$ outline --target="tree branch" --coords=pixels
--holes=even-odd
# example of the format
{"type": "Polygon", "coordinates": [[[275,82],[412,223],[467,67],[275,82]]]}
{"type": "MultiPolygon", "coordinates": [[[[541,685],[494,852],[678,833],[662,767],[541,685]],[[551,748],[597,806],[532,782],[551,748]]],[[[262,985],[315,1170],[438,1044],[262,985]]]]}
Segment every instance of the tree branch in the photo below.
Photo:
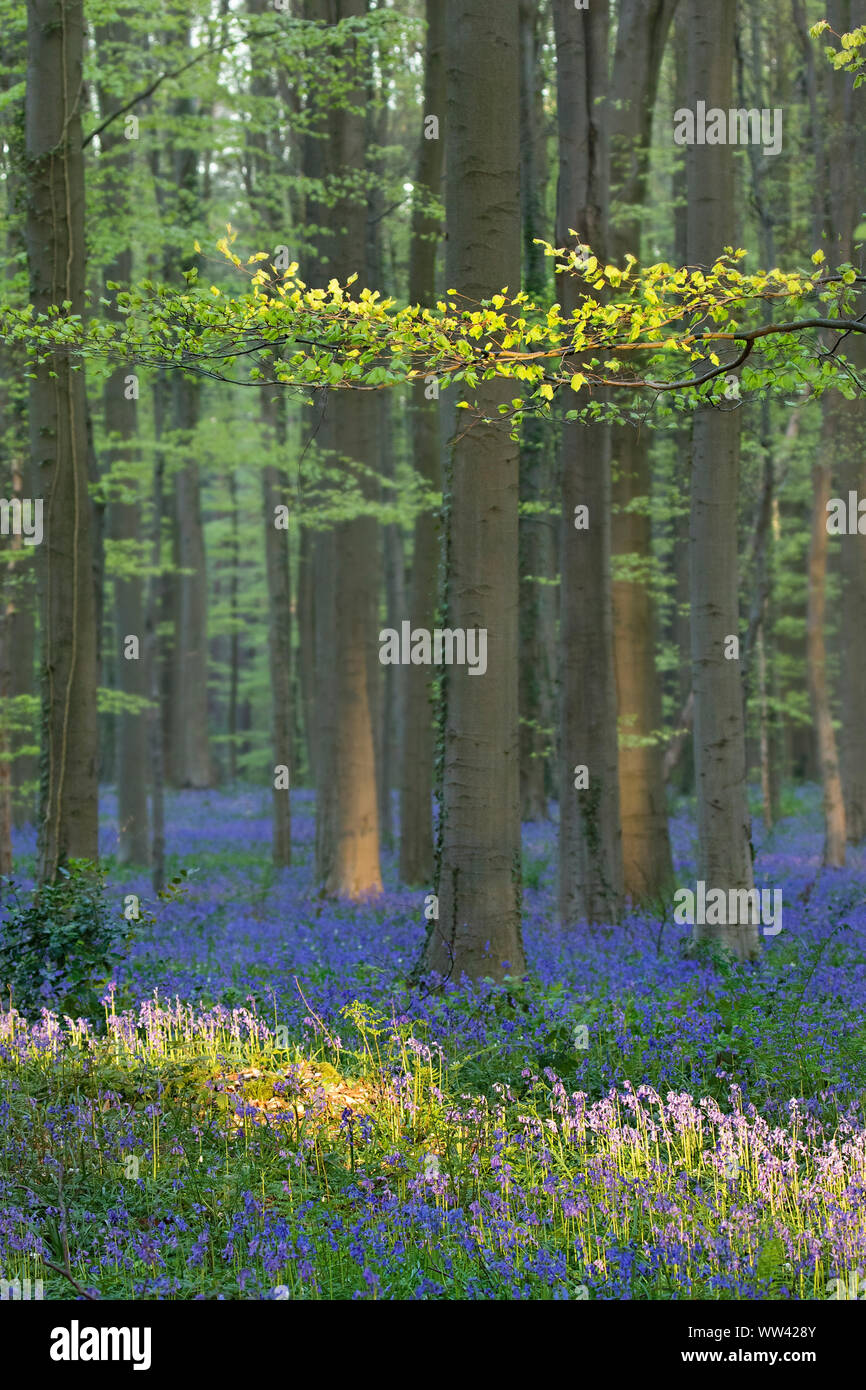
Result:
{"type": "Polygon", "coordinates": [[[253,35],[246,33],[241,36],[218,45],[209,45],[199,53],[179,67],[163,73],[151,83],[103,121],[82,140],[82,149],[88,145],[110,125],[135,106],[149,97],[167,80],[178,77],[195,65],[208,57],[245,42],[251,43],[265,38],[274,37],[281,30],[270,30],[264,33],[253,35]]]}

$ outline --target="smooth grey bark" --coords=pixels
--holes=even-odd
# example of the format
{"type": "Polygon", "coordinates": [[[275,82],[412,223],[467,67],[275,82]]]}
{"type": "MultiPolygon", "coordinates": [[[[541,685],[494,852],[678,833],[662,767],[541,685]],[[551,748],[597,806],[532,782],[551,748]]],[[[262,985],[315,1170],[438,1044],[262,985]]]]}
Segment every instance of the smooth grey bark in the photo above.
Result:
{"type": "MultiPolygon", "coordinates": [[[[560,680],[560,811],[558,907],[561,922],[613,922],[618,919],[623,895],[611,580],[611,496],[610,431],[606,425],[563,422],[560,447],[561,507],[559,676],[560,680]],[[576,507],[588,507],[588,528],[575,528],[576,507]],[[577,769],[587,769],[588,785],[582,785],[577,769]]],[[[574,245],[573,232],[601,258],[606,257],[608,233],[609,155],[604,103],[608,93],[608,13],[605,5],[578,12],[565,0],[554,0],[559,140],[556,240],[558,246],[574,245]]],[[[580,286],[576,277],[563,275],[556,289],[564,314],[575,311],[580,286]]]]}
{"type": "MultiPolygon", "coordinates": [[[[427,969],[454,979],[521,975],[525,962],[521,935],[518,689],[518,449],[496,407],[513,396],[513,383],[495,377],[461,389],[461,395],[479,408],[455,412],[455,433],[445,479],[445,550],[447,627],[487,631],[487,670],[473,676],[466,665],[443,668],[444,706],[441,717],[442,792],[438,850],[438,919],[430,923],[424,962],[427,969]]],[[[446,0],[446,159],[447,283],[474,301],[520,283],[518,0],[500,0],[493,24],[487,0],[446,0]]]]}
{"type": "MultiPolygon", "coordinates": [[[[747,805],[744,713],[739,660],[725,658],[726,640],[739,634],[737,523],[740,411],[703,408],[694,415],[691,487],[690,568],[692,674],[694,698],[694,741],[698,811],[699,856],[698,877],[715,889],[752,889],[753,883],[749,814],[747,805]]],[[[692,146],[687,147],[688,262],[710,267],[722,250],[735,241],[734,153],[728,145],[692,146]]],[[[689,106],[702,99],[709,107],[731,108],[736,0],[719,0],[711,7],[689,0],[688,69],[689,106]]],[[[756,956],[759,948],[757,924],[696,925],[694,940],[713,939],[742,960],[756,956]]]]}
{"type": "MultiPolygon", "coordinates": [[[[39,550],[40,658],[42,697],[42,753],[39,816],[38,875],[41,882],[54,880],[58,867],[71,857],[98,858],[98,744],[96,707],[97,653],[84,374],[60,351],[34,370],[28,393],[33,486],[44,502],[44,538],[39,550]]],[[[69,300],[71,314],[84,313],[84,171],[81,140],[83,14],[81,0],[32,0],[28,7],[28,54],[25,110],[27,241],[31,304],[37,314],[69,300]]]]}

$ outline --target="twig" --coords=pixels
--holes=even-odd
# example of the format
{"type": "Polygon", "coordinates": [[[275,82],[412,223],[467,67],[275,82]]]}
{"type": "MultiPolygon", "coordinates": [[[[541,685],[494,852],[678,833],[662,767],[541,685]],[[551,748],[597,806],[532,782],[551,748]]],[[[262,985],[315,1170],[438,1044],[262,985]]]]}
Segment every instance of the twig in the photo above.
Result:
{"type": "Polygon", "coordinates": [[[53,1263],[41,1255],[39,1257],[44,1265],[66,1278],[75,1288],[82,1297],[91,1301],[99,1301],[98,1297],[90,1293],[79,1284],[74,1278],[69,1271],[53,1263]]]}

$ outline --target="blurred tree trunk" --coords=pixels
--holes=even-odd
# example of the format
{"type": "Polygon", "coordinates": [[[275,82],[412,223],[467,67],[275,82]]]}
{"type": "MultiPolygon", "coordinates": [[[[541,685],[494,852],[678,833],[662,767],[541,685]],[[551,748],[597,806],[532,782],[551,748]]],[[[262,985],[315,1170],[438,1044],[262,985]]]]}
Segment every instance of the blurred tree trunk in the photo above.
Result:
{"type": "MultiPolygon", "coordinates": [[[[284,766],[293,772],[292,727],[291,611],[289,531],[275,525],[276,507],[287,504],[288,490],[285,470],[278,465],[267,465],[262,472],[262,491],[265,531],[265,559],[268,594],[269,631],[269,664],[271,687],[272,752],[274,766],[284,766]]],[[[289,790],[274,787],[272,793],[272,862],[280,868],[291,864],[291,815],[289,790]]],[[[261,406],[266,440],[276,455],[282,456],[286,446],[285,408],[284,395],[274,396],[274,388],[263,387],[261,395],[261,406]]]]}
{"type": "MultiPolygon", "coordinates": [[[[826,505],[832,491],[832,472],[829,462],[824,457],[813,463],[811,535],[808,563],[806,642],[807,675],[819,774],[822,785],[825,833],[823,863],[838,868],[845,864],[846,810],[828,682],[825,633],[828,537],[826,505]]],[[[834,120],[825,132],[819,107],[819,85],[815,67],[814,49],[810,39],[802,0],[793,0],[793,15],[803,51],[813,150],[815,188],[812,215],[812,239],[816,243],[829,232],[829,194],[843,192],[845,176],[839,165],[840,151],[836,142],[844,137],[834,120]],[[830,188],[826,176],[830,167],[830,188]],[[835,146],[832,156],[828,146],[835,146]]],[[[835,431],[843,422],[835,420],[835,393],[829,392],[823,399],[823,433],[829,457],[836,449],[835,431]]],[[[825,75],[830,115],[837,118],[841,114],[835,104],[842,89],[834,85],[829,71],[825,75]]],[[[841,22],[838,8],[834,16],[841,22]]]]}
{"type": "MultiPolygon", "coordinates": [[[[106,381],[103,391],[103,417],[106,442],[103,461],[108,482],[110,538],[123,546],[127,557],[142,544],[137,451],[134,442],[137,430],[137,378],[131,366],[121,367],[106,381]]],[[[116,772],[119,864],[148,865],[150,857],[147,799],[148,767],[146,715],[142,709],[119,714],[116,725],[116,772]]],[[[141,701],[148,695],[143,578],[135,572],[114,576],[115,622],[114,670],[120,691],[141,701]],[[126,659],[125,642],[129,635],[138,638],[138,659],[126,659]]],[[[105,271],[105,279],[127,285],[132,281],[132,231],[129,195],[133,145],[124,138],[122,123],[108,126],[100,138],[104,170],[104,195],[113,220],[111,231],[119,250],[105,271]]],[[[131,34],[127,24],[118,21],[97,29],[98,52],[130,43],[131,34]]],[[[103,118],[113,108],[110,96],[100,87],[99,104],[103,118]]],[[[113,304],[104,307],[106,316],[118,320],[122,318],[113,304]]]]}
{"type": "MultiPolygon", "coordinates": [[[[229,677],[226,724],[228,756],[228,779],[233,790],[237,777],[238,739],[238,714],[240,671],[240,654],[241,638],[238,601],[240,558],[238,536],[232,519],[237,517],[237,503],[238,493],[236,472],[230,467],[227,480],[229,499],[228,519],[229,523],[229,537],[227,545],[228,631],[228,671],[229,677]]],[[[262,407],[262,419],[266,413],[262,407]]]]}
{"type": "MultiPolygon", "coordinates": [[[[562,923],[617,921],[623,894],[610,556],[611,528],[610,430],[606,424],[562,423],[560,469],[562,482],[560,620],[560,814],[558,910],[562,923]],[[588,527],[576,528],[576,507],[588,507],[588,527]]],[[[578,12],[568,0],[554,0],[557,71],[559,146],[556,245],[574,246],[573,231],[601,260],[607,255],[609,179],[609,155],[605,112],[608,95],[608,7],[599,4],[578,12]]],[[[583,282],[564,274],[556,290],[564,315],[574,312],[583,282]]]]}
{"type": "MultiPolygon", "coordinates": [[[[866,534],[839,536],[842,581],[841,596],[841,762],[847,836],[850,843],[860,843],[866,836],[866,593],[866,534]]],[[[827,65],[828,109],[826,136],[830,221],[834,238],[828,257],[831,267],[855,261],[856,230],[863,217],[863,195],[866,173],[866,92],[854,89],[852,76],[827,65]]],[[[846,499],[850,491],[866,499],[866,455],[863,438],[863,397],[848,399],[833,390],[825,395],[826,437],[836,459],[840,495],[846,499]]],[[[866,23],[866,0],[830,0],[826,16],[837,33],[849,32],[866,23]]],[[[852,334],[842,348],[862,380],[866,374],[866,341],[864,335],[852,334]]],[[[855,314],[866,308],[863,295],[855,314]]]]}
{"type": "MultiPolygon", "coordinates": [[[[432,820],[434,729],[430,668],[410,664],[406,669],[405,700],[401,770],[400,878],[408,884],[430,884],[433,877],[433,825],[432,820]]],[[[435,301],[435,264],[441,225],[425,206],[426,197],[440,195],[445,127],[445,6],[441,0],[426,0],[427,23],[423,117],[436,116],[440,124],[439,139],[420,138],[415,180],[418,196],[413,210],[409,271],[409,303],[432,307],[435,301]]],[[[435,624],[439,546],[439,517],[427,508],[416,516],[414,524],[410,609],[412,628],[432,629],[435,624]]],[[[421,481],[433,492],[441,489],[440,414],[435,383],[423,381],[414,386],[410,412],[413,468],[421,481]]]]}
{"type": "MultiPolygon", "coordinates": [[[[332,523],[331,529],[317,534],[316,565],[317,689],[323,693],[317,752],[317,867],[325,894],[356,899],[381,892],[378,807],[373,718],[376,698],[370,675],[377,658],[378,539],[376,519],[362,514],[332,523]]],[[[357,67],[350,75],[344,103],[329,109],[328,170],[341,180],[340,191],[324,222],[331,230],[328,246],[328,272],[342,283],[360,270],[363,279],[367,224],[367,203],[352,186],[352,177],[365,169],[365,120],[362,114],[368,89],[357,67]]],[[[379,405],[374,393],[349,394],[328,392],[324,410],[327,429],[317,440],[329,467],[340,471],[343,485],[355,481],[364,499],[375,497],[378,488],[366,471],[378,463],[379,405]]],[[[366,0],[331,0],[327,17],[332,23],[366,14],[366,0]]],[[[357,56],[357,40],[343,39],[341,52],[357,56]]]]}
{"type": "MultiPolygon", "coordinates": [[[[9,803],[2,814],[8,819],[7,833],[11,836],[11,827],[34,824],[38,756],[23,749],[33,746],[36,720],[23,714],[24,698],[34,694],[36,632],[35,547],[23,546],[23,538],[12,535],[0,575],[0,624],[4,625],[5,665],[3,695],[14,702],[12,718],[3,721],[5,753],[10,760],[0,774],[8,773],[4,791],[9,803]]],[[[30,461],[28,457],[27,384],[19,379],[10,349],[0,345],[0,430],[4,444],[2,462],[5,487],[11,487],[10,498],[33,497],[33,490],[29,485],[30,461]]],[[[6,278],[11,283],[26,252],[25,226],[19,210],[23,162],[20,157],[24,134],[20,123],[7,135],[10,156],[5,167],[6,245],[6,278]]],[[[18,76],[17,65],[10,63],[0,78],[0,90],[6,93],[18,76]]]]}
{"type": "MultiPolygon", "coordinates": [[[[87,448],[85,378],[64,352],[56,352],[35,369],[30,383],[29,414],[34,489],[44,501],[44,538],[39,550],[39,576],[43,738],[39,816],[38,877],[43,882],[54,880],[58,867],[71,857],[98,858],[98,743],[96,701],[97,646],[87,448]]],[[[31,303],[36,314],[68,300],[71,314],[84,314],[84,175],[81,122],[83,17],[81,0],[32,0],[28,8],[28,56],[26,106],[26,165],[27,243],[31,303]]]]}
{"type": "MultiPolygon", "coordinates": [[[[370,179],[367,206],[365,258],[365,282],[385,296],[393,294],[386,267],[384,241],[387,167],[383,152],[390,144],[388,86],[392,76],[390,61],[383,54],[367,74],[368,106],[365,136],[367,148],[373,151],[367,161],[370,179]]],[[[377,644],[368,643],[368,671],[374,739],[380,845],[390,851],[394,846],[393,793],[396,778],[396,762],[406,671],[402,666],[379,664],[377,644]]],[[[371,599],[375,616],[379,612],[378,594],[383,593],[386,626],[398,628],[404,616],[402,537],[397,523],[376,526],[375,551],[370,575],[371,599]]],[[[393,391],[381,391],[375,397],[377,408],[374,424],[376,440],[368,461],[383,480],[394,480],[395,467],[392,425],[393,391]]]]}
{"type": "MultiPolygon", "coordinates": [[[[174,641],[171,654],[170,677],[168,780],[176,787],[202,789],[213,785],[209,743],[207,612],[207,579],[198,464],[195,454],[195,437],[200,411],[199,380],[174,371],[169,382],[170,418],[174,444],[184,461],[174,474],[174,510],[175,560],[178,572],[171,576],[170,587],[173,592],[174,641]]],[[[191,252],[184,230],[191,228],[200,210],[199,156],[193,147],[171,143],[168,154],[171,173],[171,193],[166,202],[181,233],[167,240],[164,273],[169,279],[201,262],[191,252]]],[[[196,119],[197,109],[195,101],[182,97],[173,104],[174,120],[189,123],[196,119]]]]}
{"type": "MultiPolygon", "coordinates": [[[[663,767],[661,686],[655,663],[656,629],[655,605],[651,589],[652,553],[650,431],[628,424],[611,428],[613,476],[612,554],[625,559],[633,576],[613,583],[612,594],[619,737],[619,786],[624,890],[634,901],[657,897],[669,888],[673,874],[663,767]]],[[[623,0],[620,9],[611,89],[620,96],[611,111],[611,185],[625,215],[615,220],[609,234],[609,250],[614,263],[623,262],[626,253],[640,256],[641,238],[640,210],[644,204],[653,112],[661,63],[676,0],[623,0]]]]}
{"type": "MultiPolygon", "coordinates": [[[[520,730],[520,800],[522,821],[548,820],[548,760],[554,714],[554,674],[556,622],[554,575],[555,571],[552,516],[541,511],[520,516],[520,665],[519,688],[520,730]]],[[[542,300],[547,290],[546,257],[535,239],[545,237],[544,208],[547,173],[545,116],[542,95],[541,47],[546,19],[538,0],[520,0],[520,29],[521,121],[520,136],[524,287],[532,299],[542,300]]],[[[520,457],[520,503],[551,508],[554,483],[549,421],[530,415],[524,425],[520,457]]]]}
{"type": "Polygon", "coordinates": [[[317,785],[316,756],[316,714],[317,698],[315,688],[315,602],[313,566],[314,536],[308,527],[301,528],[298,558],[297,583],[298,590],[297,609],[298,639],[298,683],[302,713],[304,746],[306,750],[308,775],[313,784],[317,785]]]}
{"type": "Polygon", "coordinates": [[[149,695],[151,704],[147,717],[147,740],[150,765],[151,809],[151,838],[150,851],[151,881],[154,892],[159,893],[165,888],[165,816],[164,799],[165,785],[164,744],[162,712],[162,688],[163,672],[158,630],[164,587],[162,572],[162,531],[164,511],[164,459],[159,443],[162,430],[162,405],[165,397],[158,379],[154,392],[156,450],[153,471],[151,550],[151,576],[147,591],[145,611],[146,629],[146,665],[149,695]]]}
{"type": "MultiPolygon", "coordinates": [[[[809,685],[823,791],[825,828],[823,864],[832,867],[843,867],[845,862],[846,824],[845,809],[828,685],[825,636],[827,555],[828,551],[827,504],[831,495],[831,470],[828,462],[819,459],[812,467],[813,495],[812,531],[808,575],[807,656],[809,685]]],[[[835,442],[829,431],[830,420],[825,417],[825,448],[830,455],[835,442]]]]}

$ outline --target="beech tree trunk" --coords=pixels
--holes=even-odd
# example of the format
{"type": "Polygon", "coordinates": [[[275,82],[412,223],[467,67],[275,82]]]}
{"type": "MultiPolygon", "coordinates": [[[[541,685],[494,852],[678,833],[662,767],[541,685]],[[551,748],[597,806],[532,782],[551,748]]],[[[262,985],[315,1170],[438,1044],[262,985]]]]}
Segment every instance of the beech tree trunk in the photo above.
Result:
{"type": "Polygon", "coordinates": [[[177,588],[177,620],[173,650],[170,760],[171,780],[177,787],[208,788],[212,782],[208,735],[207,640],[207,588],[198,463],[193,456],[195,431],[199,412],[197,383],[177,373],[171,381],[172,421],[176,441],[190,456],[175,476],[174,503],[178,566],[181,572],[172,578],[177,588]]]}
{"type": "MultiPolygon", "coordinates": [[[[443,667],[442,794],[438,852],[438,919],[429,923],[425,967],[451,979],[521,975],[524,969],[520,914],[521,877],[519,799],[518,662],[518,449],[496,407],[514,396],[513,383],[496,378],[460,388],[471,409],[455,411],[455,433],[445,485],[447,591],[445,606],[448,628],[487,630],[487,670],[474,676],[466,665],[443,667]]],[[[499,0],[494,23],[486,0],[446,0],[447,284],[476,301],[519,283],[520,271],[518,0],[499,0]]]]}
{"type": "MultiPolygon", "coordinates": [[[[850,843],[860,843],[866,836],[866,585],[866,536],[858,533],[834,539],[840,550],[842,580],[840,621],[842,629],[840,683],[842,724],[841,737],[841,762],[847,836],[850,843]]],[[[832,266],[855,260],[855,233],[863,214],[863,189],[866,182],[866,92],[854,89],[852,75],[826,66],[828,113],[826,137],[830,219],[836,239],[827,256],[832,266]]],[[[824,397],[828,442],[836,458],[840,495],[847,499],[849,491],[866,498],[866,453],[863,446],[863,398],[847,399],[835,390],[824,397]]],[[[826,15],[838,33],[851,31],[866,23],[866,0],[831,0],[826,15]]],[[[862,334],[851,334],[842,348],[862,380],[866,374],[866,343],[862,334]]],[[[866,309],[862,295],[857,313],[866,309]]]]}
{"type": "MultiPolygon", "coordinates": [[[[116,777],[118,808],[118,863],[148,864],[149,858],[147,798],[148,767],[145,716],[143,710],[122,712],[118,717],[116,736],[116,777]]],[[[146,666],[143,582],[138,575],[114,576],[115,616],[115,667],[120,691],[133,697],[146,698],[148,691],[146,666]],[[125,649],[127,636],[138,638],[138,657],[127,659],[125,649]]],[[[104,389],[104,417],[106,433],[115,441],[104,454],[105,469],[112,468],[112,482],[126,487],[137,485],[117,470],[124,463],[133,463],[133,450],[129,443],[134,437],[136,426],[136,401],[125,399],[125,378],[130,374],[122,368],[111,376],[104,389]]],[[[126,500],[115,492],[110,504],[111,539],[140,545],[140,504],[126,500]]],[[[119,257],[112,267],[111,276],[123,284],[129,281],[129,257],[119,257]]]]}
{"type": "MultiPolygon", "coordinates": [[[[378,808],[373,719],[376,701],[370,673],[378,668],[377,618],[378,540],[376,519],[362,515],[335,524],[318,538],[316,605],[317,641],[317,683],[326,686],[325,703],[329,708],[319,723],[317,857],[326,895],[359,899],[381,892],[378,808]]],[[[353,459],[362,465],[357,471],[361,492],[370,497],[375,491],[364,469],[377,466],[379,406],[371,392],[352,399],[335,390],[325,404],[330,431],[321,437],[348,481],[354,472],[353,459]]],[[[328,242],[328,270],[343,283],[363,267],[367,208],[351,184],[344,184],[326,223],[333,233],[328,242]]],[[[346,98],[349,105],[332,108],[329,123],[329,168],[342,179],[365,168],[365,122],[362,114],[366,90],[361,73],[354,72],[346,98]]],[[[365,14],[366,0],[332,0],[329,15],[331,23],[365,14]]]]}
{"type": "MultiPolygon", "coordinates": [[[[289,507],[289,522],[296,507],[289,490],[287,473],[281,462],[287,443],[285,393],[273,387],[263,387],[259,398],[265,445],[277,462],[267,464],[262,470],[262,492],[265,534],[265,562],[268,597],[272,750],[272,861],[278,868],[291,864],[291,816],[289,787],[275,784],[283,779],[277,769],[288,768],[291,785],[294,781],[293,730],[292,616],[289,527],[277,524],[277,506],[289,507]]],[[[282,154],[277,133],[255,127],[247,132],[248,157],[247,192],[272,245],[282,244],[282,226],[285,206],[281,193],[282,154]]],[[[277,103],[278,85],[268,68],[256,70],[252,78],[252,89],[257,98],[277,103]]],[[[247,0],[252,14],[266,14],[267,0],[247,0]]]]}
{"type": "MultiPolygon", "coordinates": [[[[813,496],[812,529],[808,571],[807,662],[810,696],[823,792],[825,832],[823,863],[829,867],[844,867],[846,855],[846,813],[828,685],[825,633],[827,557],[828,553],[827,504],[831,495],[831,470],[828,462],[821,458],[812,468],[813,496]]],[[[832,413],[825,417],[824,448],[829,455],[835,442],[828,431],[832,424],[832,413]]]]}
{"type": "MultiPolygon", "coordinates": [[[[751,889],[753,885],[750,827],[747,801],[744,713],[739,660],[725,657],[727,639],[739,636],[737,525],[740,411],[707,408],[696,411],[693,426],[690,544],[691,641],[694,702],[694,742],[698,806],[699,876],[710,888],[751,889]]],[[[730,145],[692,146],[687,150],[688,224],[688,263],[710,267],[725,246],[735,242],[734,160],[730,145]]],[[[689,106],[703,99],[708,107],[731,108],[736,0],[719,0],[710,8],[699,0],[689,0],[688,72],[689,106]]],[[[695,941],[710,937],[741,959],[750,959],[759,953],[758,924],[695,925],[695,941]]]]}
{"type": "MultiPolygon", "coordinates": [[[[624,890],[633,900],[657,897],[669,889],[673,875],[663,768],[661,683],[655,666],[656,614],[650,583],[652,557],[650,430],[627,425],[611,427],[613,485],[612,548],[614,555],[627,558],[631,577],[612,584],[614,645],[619,729],[619,784],[624,890]]],[[[640,255],[640,221],[636,213],[645,201],[647,165],[659,72],[676,0],[622,0],[611,87],[620,99],[611,108],[611,183],[619,203],[633,210],[626,220],[618,219],[609,233],[610,255],[616,264],[628,253],[640,255]]]]}
{"type": "MultiPolygon", "coordinates": [[[[562,483],[560,618],[560,815],[558,907],[562,923],[617,921],[623,894],[610,558],[611,526],[610,432],[606,425],[563,422],[560,463],[562,483]],[[576,507],[588,507],[588,526],[576,529],[576,507]]],[[[606,256],[609,159],[604,112],[608,89],[608,18],[606,5],[578,11],[566,0],[554,0],[557,70],[559,145],[556,245],[575,245],[571,230],[601,258],[606,256]]],[[[575,276],[563,276],[556,292],[564,313],[574,312],[580,287],[575,276]]]]}
{"type": "MultiPolygon", "coordinates": [[[[519,684],[520,735],[520,800],[522,821],[548,820],[548,764],[555,707],[554,692],[556,623],[553,518],[548,513],[536,512],[520,516],[520,661],[519,684]]],[[[536,239],[548,235],[543,219],[544,194],[547,181],[546,134],[542,92],[541,48],[544,16],[538,0],[520,0],[521,127],[520,132],[524,288],[538,302],[545,296],[547,259],[536,239]]],[[[525,422],[520,455],[520,503],[553,509],[553,472],[549,421],[530,416],[525,422]]]]}
{"type": "MultiPolygon", "coordinates": [[[[162,526],[164,510],[164,495],[163,491],[164,461],[161,451],[157,446],[153,475],[152,530],[150,537],[152,574],[148,586],[145,611],[146,623],[146,665],[150,705],[147,717],[147,740],[150,765],[151,809],[151,835],[150,858],[152,888],[158,893],[165,888],[165,819],[164,798],[165,780],[162,708],[162,664],[158,630],[159,615],[161,611],[164,583],[160,570],[162,559],[162,526]]],[[[158,442],[161,434],[161,391],[155,391],[155,433],[158,442]]]]}
{"type": "MultiPolygon", "coordinates": [[[[267,466],[262,473],[262,489],[265,531],[265,559],[269,607],[269,664],[271,684],[272,733],[272,753],[274,766],[285,766],[292,772],[291,596],[288,531],[275,526],[275,508],[288,502],[286,471],[276,466],[267,466]]],[[[272,794],[272,861],[278,868],[291,864],[291,818],[289,790],[274,787],[272,794]]],[[[273,388],[262,388],[262,414],[269,433],[280,450],[285,449],[285,427],[282,415],[282,398],[273,400],[273,388]]]]}
{"type": "Polygon", "coordinates": [[[306,751],[307,773],[313,784],[317,784],[316,759],[316,709],[317,703],[315,687],[315,604],[313,565],[314,538],[309,528],[301,528],[297,575],[298,683],[303,726],[303,746],[306,751]]]}
{"type": "MultiPolygon", "coordinates": [[[[431,669],[410,664],[405,671],[405,703],[401,761],[400,878],[409,885],[431,884],[433,876],[433,822],[432,818],[434,735],[431,669]]],[[[423,117],[436,115],[440,126],[438,139],[420,138],[415,183],[420,193],[439,197],[445,136],[445,7],[441,0],[426,0],[427,23],[423,117]]],[[[414,524],[410,612],[412,628],[433,628],[437,595],[439,544],[439,517],[429,509],[417,514],[414,524]]],[[[441,489],[440,411],[434,383],[422,382],[412,388],[411,431],[413,468],[432,492],[441,489]]],[[[425,211],[422,200],[413,210],[409,273],[409,301],[428,307],[434,304],[437,241],[441,231],[438,221],[425,211]]]]}
{"type": "MultiPolygon", "coordinates": [[[[96,675],[97,651],[87,450],[85,380],[66,354],[57,351],[35,370],[28,390],[33,487],[44,503],[44,538],[39,550],[40,652],[43,736],[39,814],[38,876],[41,882],[54,880],[58,867],[71,857],[98,858],[98,817],[96,675]]],[[[26,103],[26,172],[27,244],[31,302],[36,313],[69,300],[70,314],[84,314],[84,175],[81,124],[83,15],[81,0],[30,0],[28,7],[28,53],[26,103]]]]}
{"type": "MultiPolygon", "coordinates": [[[[207,582],[198,461],[195,456],[194,438],[199,416],[199,380],[175,371],[170,380],[170,420],[176,446],[187,456],[174,477],[174,520],[177,572],[172,578],[174,618],[174,642],[170,667],[169,748],[168,767],[172,784],[182,788],[206,788],[213,785],[209,743],[207,609],[207,582]]],[[[197,152],[180,144],[171,148],[172,195],[170,205],[179,228],[191,228],[200,193],[197,152]]],[[[190,252],[191,235],[177,238],[165,271],[176,277],[178,257],[182,271],[190,268],[198,259],[190,252]]],[[[183,97],[174,104],[173,113],[178,121],[193,121],[196,113],[195,102],[183,97]]]]}
{"type": "MultiPolygon", "coordinates": [[[[137,428],[137,405],[133,367],[119,367],[105,384],[103,395],[103,422],[107,445],[103,458],[109,493],[109,529],[112,540],[122,543],[127,552],[138,551],[142,544],[140,502],[129,499],[139,485],[136,475],[137,451],[134,444],[137,428]]],[[[116,779],[118,811],[118,863],[148,865],[150,856],[147,799],[148,767],[146,715],[143,710],[121,712],[116,723],[116,779]]],[[[144,582],[138,573],[114,576],[115,628],[114,667],[121,692],[143,700],[148,694],[144,598],[144,582]],[[138,658],[127,657],[125,648],[128,635],[138,638],[138,658]]],[[[132,169],[132,144],[124,138],[120,123],[108,127],[100,138],[106,167],[105,181],[106,201],[116,222],[111,229],[122,249],[105,271],[105,279],[125,285],[132,281],[132,250],[123,243],[131,238],[128,180],[132,169]]],[[[130,41],[130,30],[120,21],[97,32],[99,50],[130,41]]],[[[112,108],[111,98],[100,89],[100,111],[104,115],[112,108]]],[[[106,306],[106,317],[119,317],[113,306],[106,306]]]]}

